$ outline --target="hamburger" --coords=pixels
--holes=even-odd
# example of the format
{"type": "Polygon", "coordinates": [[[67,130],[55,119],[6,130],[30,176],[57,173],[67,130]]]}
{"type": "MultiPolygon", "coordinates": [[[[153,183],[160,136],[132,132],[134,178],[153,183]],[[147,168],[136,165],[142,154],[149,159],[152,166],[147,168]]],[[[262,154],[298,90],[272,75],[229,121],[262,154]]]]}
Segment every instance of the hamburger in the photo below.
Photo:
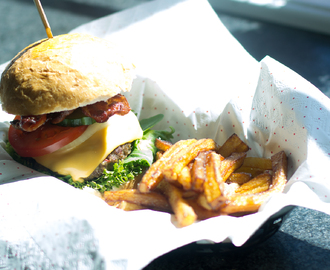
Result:
{"type": "MultiPolygon", "coordinates": [[[[74,184],[97,180],[123,161],[129,158],[137,144],[144,136],[142,128],[136,115],[132,111],[128,102],[122,92],[130,91],[135,74],[135,66],[121,54],[118,48],[108,41],[85,34],[67,34],[39,41],[29,46],[16,55],[1,75],[0,94],[2,109],[8,113],[15,115],[8,132],[8,138],[10,149],[10,153],[37,170],[68,179],[74,184]]],[[[165,136],[166,140],[173,132],[154,132],[153,138],[165,136]]],[[[126,175],[122,177],[127,180],[134,178],[126,175]]],[[[144,166],[150,166],[150,158],[147,163],[143,162],[144,166]]],[[[141,161],[139,161],[139,169],[141,173],[141,161]]],[[[147,123],[148,129],[151,125],[147,123]]]]}

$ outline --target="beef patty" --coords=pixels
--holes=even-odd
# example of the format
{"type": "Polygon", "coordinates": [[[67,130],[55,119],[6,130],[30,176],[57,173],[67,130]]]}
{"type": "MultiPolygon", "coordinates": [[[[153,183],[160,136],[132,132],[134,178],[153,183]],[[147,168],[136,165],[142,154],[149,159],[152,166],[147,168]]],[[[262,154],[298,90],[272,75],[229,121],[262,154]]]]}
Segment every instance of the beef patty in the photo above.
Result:
{"type": "Polygon", "coordinates": [[[93,171],[91,175],[86,178],[85,179],[85,180],[89,180],[100,177],[103,173],[104,169],[111,170],[113,169],[113,164],[116,163],[121,160],[125,159],[131,152],[132,147],[131,143],[127,143],[120,146],[119,146],[110,153],[103,162],[99,164],[99,166],[93,171]]]}

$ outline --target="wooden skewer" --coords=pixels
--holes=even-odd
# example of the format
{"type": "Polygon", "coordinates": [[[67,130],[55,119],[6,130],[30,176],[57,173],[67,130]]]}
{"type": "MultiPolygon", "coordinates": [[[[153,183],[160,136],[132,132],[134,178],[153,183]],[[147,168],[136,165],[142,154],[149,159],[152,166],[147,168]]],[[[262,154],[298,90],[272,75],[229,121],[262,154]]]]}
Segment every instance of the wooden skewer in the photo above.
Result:
{"type": "Polygon", "coordinates": [[[48,22],[47,18],[40,2],[40,0],[34,0],[34,2],[38,10],[40,16],[45,28],[48,38],[52,38],[53,37],[50,26],[48,22]]]}

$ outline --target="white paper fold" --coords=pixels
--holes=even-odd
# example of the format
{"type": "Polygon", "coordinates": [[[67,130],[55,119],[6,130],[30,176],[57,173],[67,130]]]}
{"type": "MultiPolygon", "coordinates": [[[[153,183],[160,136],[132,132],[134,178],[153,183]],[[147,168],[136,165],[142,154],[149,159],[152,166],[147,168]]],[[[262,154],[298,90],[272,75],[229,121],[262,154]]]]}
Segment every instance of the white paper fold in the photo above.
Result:
{"type": "MultiPolygon", "coordinates": [[[[158,0],[91,22],[72,31],[90,33],[104,38],[116,40],[134,59],[138,70],[138,77],[135,81],[131,92],[126,94],[131,106],[141,119],[160,113],[165,115],[164,120],[155,127],[163,130],[172,125],[176,130],[174,140],[191,138],[212,137],[221,145],[233,132],[246,140],[251,148],[250,155],[269,157],[273,153],[284,150],[289,157],[289,168],[290,180],[283,194],[279,194],[271,198],[258,213],[240,218],[223,216],[196,223],[189,227],[178,229],[173,225],[169,214],[146,210],[134,212],[126,212],[110,207],[100,199],[86,192],[78,190],[56,179],[44,176],[16,163],[0,148],[0,256],[1,266],[21,268],[27,267],[41,269],[141,269],[158,256],[189,243],[205,239],[218,243],[228,239],[238,246],[243,245],[256,230],[271,216],[287,205],[297,205],[314,209],[330,214],[330,184],[326,177],[330,154],[330,131],[326,121],[329,117],[329,99],[308,82],[272,58],[267,57],[260,63],[256,62],[228,32],[206,0],[171,1],[158,0]],[[245,230],[239,229],[244,225],[245,230]]],[[[1,123],[0,139],[5,140],[7,124],[1,123]]],[[[10,119],[3,111],[0,116],[1,122],[10,119]]]]}

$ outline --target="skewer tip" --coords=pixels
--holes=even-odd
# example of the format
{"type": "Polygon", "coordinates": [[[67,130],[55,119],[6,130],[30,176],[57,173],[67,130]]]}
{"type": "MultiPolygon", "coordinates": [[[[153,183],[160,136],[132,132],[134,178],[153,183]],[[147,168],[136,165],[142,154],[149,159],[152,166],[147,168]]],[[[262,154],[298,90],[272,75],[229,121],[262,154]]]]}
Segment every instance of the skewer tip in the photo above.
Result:
{"type": "Polygon", "coordinates": [[[46,31],[48,38],[53,38],[53,37],[50,27],[48,27],[47,26],[46,31]]]}

